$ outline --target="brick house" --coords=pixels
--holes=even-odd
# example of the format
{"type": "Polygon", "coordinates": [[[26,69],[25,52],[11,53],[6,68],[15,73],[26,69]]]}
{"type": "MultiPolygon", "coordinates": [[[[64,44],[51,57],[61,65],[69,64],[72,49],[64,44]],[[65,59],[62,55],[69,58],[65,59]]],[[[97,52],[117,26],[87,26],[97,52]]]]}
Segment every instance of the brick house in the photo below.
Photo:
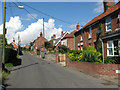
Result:
{"type": "Polygon", "coordinates": [[[68,33],[61,41],[61,45],[64,45],[68,47],[66,48],[70,48],[68,49],[72,50],[74,49],[74,33],[78,30],[76,30],[72,31],[69,35],[68,33]]]}
{"type": "Polygon", "coordinates": [[[29,45],[28,44],[24,47],[27,49],[29,49],[29,45]]]}
{"type": "Polygon", "coordinates": [[[67,36],[68,33],[66,31],[64,34],[62,30],[61,35],[61,37],[53,41],[55,48],[56,51],[58,51],[58,48],[61,44],[62,39],[66,36],[67,36]]]}
{"type": "Polygon", "coordinates": [[[14,39],[13,38],[13,42],[9,43],[12,44],[15,50],[19,49],[18,48],[18,45],[16,44],[14,39]]]}
{"type": "MultiPolygon", "coordinates": [[[[39,50],[43,51],[43,45],[45,41],[46,43],[47,39],[44,38],[42,34],[42,31],[40,34],[40,38],[39,36],[36,40],[33,41],[33,50],[36,55],[37,53],[37,49],[41,49],[39,50]]],[[[46,49],[45,50],[46,52],[46,49]]]]}
{"type": "Polygon", "coordinates": [[[114,5],[114,0],[113,1],[113,2],[104,2],[104,12],[96,17],[94,18],[90,21],[78,31],[74,34],[75,36],[75,49],[82,50],[84,46],[85,47],[88,49],[88,47],[92,45],[92,46],[96,47],[96,45],[97,37],[98,37],[97,34],[101,33],[101,38],[99,38],[102,41],[103,55],[104,58],[103,59],[107,56],[111,56],[120,55],[120,51],[114,52],[115,47],[120,47],[120,0],[116,5],[115,3],[114,5]],[[100,29],[101,26],[101,31],[100,29]]]}

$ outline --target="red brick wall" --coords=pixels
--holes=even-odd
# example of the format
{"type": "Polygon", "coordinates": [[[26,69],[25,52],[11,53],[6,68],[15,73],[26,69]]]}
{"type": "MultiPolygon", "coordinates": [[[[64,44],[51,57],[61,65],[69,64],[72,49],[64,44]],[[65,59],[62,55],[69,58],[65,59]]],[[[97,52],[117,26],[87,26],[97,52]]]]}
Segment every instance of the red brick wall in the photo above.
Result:
{"type": "MultiPolygon", "coordinates": [[[[116,28],[119,28],[120,27],[118,21],[118,14],[119,12],[118,11],[114,13],[111,15],[110,14],[111,20],[111,27],[112,31],[108,32],[110,33],[114,32],[116,28]]],[[[102,23],[103,35],[109,34],[106,32],[106,21],[105,23],[106,18],[104,18],[103,20],[102,18],[102,23]]],[[[119,9],[119,11],[120,11],[120,10],[119,9]]]]}
{"type": "MultiPolygon", "coordinates": [[[[77,34],[75,34],[75,39],[76,49],[78,49],[78,43],[83,43],[83,47],[86,47],[88,50],[89,45],[89,41],[92,41],[92,43],[91,45],[94,46],[96,45],[94,44],[93,40],[96,40],[97,39],[96,34],[97,29],[98,31],[99,25],[100,24],[96,24],[91,27],[92,31],[91,29],[92,37],[93,38],[89,38],[89,28],[84,29],[83,32],[83,41],[81,41],[81,31],[77,32],[77,34]]],[[[80,46],[80,48],[81,48],[81,47],[80,46]]]]}
{"type": "Polygon", "coordinates": [[[71,50],[75,49],[74,48],[74,38],[67,38],[67,48],[69,48],[71,50]]]}
{"type": "Polygon", "coordinates": [[[66,62],[66,66],[68,67],[72,67],[77,69],[81,69],[82,70],[91,72],[96,74],[107,75],[118,75],[116,72],[116,70],[120,70],[120,65],[118,64],[102,64],[92,63],[86,62],[82,62],[78,61],[80,62],[76,61],[71,61],[67,58],[66,62]]]}

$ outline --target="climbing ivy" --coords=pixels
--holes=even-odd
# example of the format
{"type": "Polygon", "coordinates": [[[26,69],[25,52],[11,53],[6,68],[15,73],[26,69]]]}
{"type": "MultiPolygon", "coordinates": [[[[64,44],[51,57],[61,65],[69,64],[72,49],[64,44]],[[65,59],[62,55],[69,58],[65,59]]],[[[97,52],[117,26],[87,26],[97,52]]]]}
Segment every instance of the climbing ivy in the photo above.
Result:
{"type": "Polygon", "coordinates": [[[96,41],[95,45],[96,43],[95,47],[96,45],[96,50],[101,53],[102,53],[102,41],[101,43],[100,38],[102,35],[102,31],[101,22],[99,25],[98,31],[99,29],[99,33],[96,33],[97,38],[96,41]]]}

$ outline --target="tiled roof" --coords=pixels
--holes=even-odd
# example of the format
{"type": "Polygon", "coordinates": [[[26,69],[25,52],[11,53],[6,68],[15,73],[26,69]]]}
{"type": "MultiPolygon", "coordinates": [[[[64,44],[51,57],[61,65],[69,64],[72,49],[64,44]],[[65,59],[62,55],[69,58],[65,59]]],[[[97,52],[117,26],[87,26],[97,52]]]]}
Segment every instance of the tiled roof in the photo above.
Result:
{"type": "Polygon", "coordinates": [[[104,12],[101,14],[97,16],[90,21],[84,26],[79,30],[83,29],[88,26],[100,20],[105,17],[118,10],[119,8],[120,10],[120,2],[119,2],[116,4],[108,10],[105,12],[104,12]]]}
{"type": "Polygon", "coordinates": [[[64,38],[73,38],[74,37],[74,33],[78,31],[76,30],[72,31],[69,35],[68,33],[64,38]]]}
{"type": "Polygon", "coordinates": [[[10,43],[12,44],[14,48],[18,48],[18,47],[14,42],[10,43]]]}

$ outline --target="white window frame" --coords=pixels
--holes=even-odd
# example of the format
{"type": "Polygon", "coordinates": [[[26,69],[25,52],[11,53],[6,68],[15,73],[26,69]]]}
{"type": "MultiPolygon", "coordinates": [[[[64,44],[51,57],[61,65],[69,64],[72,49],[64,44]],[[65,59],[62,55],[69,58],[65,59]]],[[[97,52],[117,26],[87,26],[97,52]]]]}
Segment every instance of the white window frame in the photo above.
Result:
{"type": "Polygon", "coordinates": [[[92,38],[92,28],[90,26],[89,31],[89,38],[92,38]]]}
{"type": "Polygon", "coordinates": [[[81,41],[83,41],[83,31],[81,31],[81,41]]]}
{"type": "MultiPolygon", "coordinates": [[[[112,41],[107,41],[107,52],[107,56],[120,56],[120,51],[119,54],[117,55],[114,54],[114,40],[110,40],[112,41]],[[111,48],[113,49],[113,55],[109,55],[109,50],[108,49],[111,48]],[[112,42],[112,47],[108,47],[108,42],[112,42]]],[[[119,38],[118,40],[118,47],[120,48],[119,44],[120,40],[119,38]]]]}
{"type": "Polygon", "coordinates": [[[109,31],[111,31],[111,29],[108,29],[107,25],[111,24],[111,17],[107,17],[106,20],[106,29],[107,33],[109,31]],[[107,19],[110,19],[110,22],[107,23],[107,19]]]}
{"type": "Polygon", "coordinates": [[[114,56],[114,47],[113,40],[109,41],[107,41],[107,51],[107,56],[114,56]],[[112,51],[113,55],[109,55],[109,50],[108,49],[111,48],[113,49],[113,53],[112,51]],[[112,42],[112,46],[113,47],[108,47],[109,46],[108,43],[108,42],[112,42]]]}

